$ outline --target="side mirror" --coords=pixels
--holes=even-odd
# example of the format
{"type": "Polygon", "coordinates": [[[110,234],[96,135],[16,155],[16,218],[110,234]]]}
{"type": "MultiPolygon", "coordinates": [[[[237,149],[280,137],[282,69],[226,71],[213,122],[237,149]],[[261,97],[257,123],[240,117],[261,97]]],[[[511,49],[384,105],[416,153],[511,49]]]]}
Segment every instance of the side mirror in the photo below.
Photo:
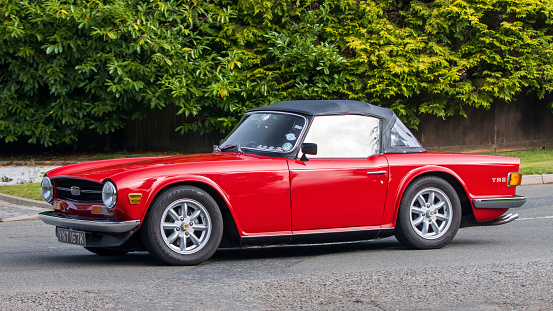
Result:
{"type": "Polygon", "coordinates": [[[303,143],[301,147],[302,155],[300,159],[302,161],[309,161],[309,159],[305,156],[308,154],[312,155],[316,155],[317,153],[317,144],[313,143],[303,143]]]}

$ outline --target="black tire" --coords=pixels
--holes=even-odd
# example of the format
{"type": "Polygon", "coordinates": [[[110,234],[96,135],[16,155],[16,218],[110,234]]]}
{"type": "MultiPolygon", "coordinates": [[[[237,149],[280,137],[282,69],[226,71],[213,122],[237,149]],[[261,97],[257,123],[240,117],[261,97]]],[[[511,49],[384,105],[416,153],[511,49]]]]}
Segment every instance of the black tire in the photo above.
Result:
{"type": "Polygon", "coordinates": [[[403,196],[400,204],[395,232],[395,236],[402,244],[411,249],[433,249],[440,248],[448,244],[455,236],[459,228],[461,220],[462,212],[460,201],[457,193],[453,187],[445,180],[436,176],[426,176],[414,180],[407,188],[403,196]]]}
{"type": "Polygon", "coordinates": [[[96,247],[83,247],[87,250],[91,252],[100,256],[120,256],[124,255],[128,252],[124,251],[110,248],[96,247]]]}
{"type": "Polygon", "coordinates": [[[144,224],[140,230],[144,245],[151,255],[164,263],[172,265],[196,265],[210,258],[218,248],[222,237],[223,229],[223,222],[220,210],[214,199],[206,192],[198,187],[190,186],[177,186],[168,189],[159,194],[150,207],[146,216],[144,224]]]}

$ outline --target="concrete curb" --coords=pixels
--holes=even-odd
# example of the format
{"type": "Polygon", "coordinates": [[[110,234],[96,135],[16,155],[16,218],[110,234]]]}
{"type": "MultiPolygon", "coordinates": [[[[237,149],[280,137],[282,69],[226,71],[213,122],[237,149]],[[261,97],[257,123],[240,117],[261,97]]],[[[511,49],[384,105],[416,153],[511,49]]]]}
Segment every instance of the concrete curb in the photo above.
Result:
{"type": "Polygon", "coordinates": [[[523,175],[522,180],[522,184],[520,185],[527,185],[546,184],[553,183],[553,174],[546,174],[544,175],[523,175]]]}
{"type": "Polygon", "coordinates": [[[19,221],[36,220],[40,219],[39,218],[38,215],[34,215],[32,216],[20,216],[8,218],[0,218],[0,222],[4,222],[19,221]]]}
{"type": "Polygon", "coordinates": [[[26,206],[37,207],[48,209],[52,209],[52,206],[46,202],[33,200],[19,197],[0,193],[0,200],[14,204],[26,206]]]}

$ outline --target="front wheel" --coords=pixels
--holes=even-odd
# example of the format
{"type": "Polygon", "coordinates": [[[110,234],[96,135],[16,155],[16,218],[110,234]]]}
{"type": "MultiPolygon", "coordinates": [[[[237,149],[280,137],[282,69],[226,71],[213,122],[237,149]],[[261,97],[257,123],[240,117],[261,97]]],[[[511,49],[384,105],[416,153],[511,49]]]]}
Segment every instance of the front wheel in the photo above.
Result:
{"type": "Polygon", "coordinates": [[[459,198],[454,188],[446,181],[440,177],[432,176],[417,179],[407,187],[400,204],[395,232],[396,238],[407,247],[413,249],[429,249],[440,248],[448,244],[454,237],[460,225],[462,213],[459,198]]]}
{"type": "Polygon", "coordinates": [[[209,259],[217,249],[222,237],[223,225],[221,213],[216,202],[208,193],[201,189],[193,186],[177,186],[169,189],[161,193],[151,206],[146,217],[144,226],[140,230],[146,248],[152,256],[168,264],[175,265],[194,265],[209,259]]]}

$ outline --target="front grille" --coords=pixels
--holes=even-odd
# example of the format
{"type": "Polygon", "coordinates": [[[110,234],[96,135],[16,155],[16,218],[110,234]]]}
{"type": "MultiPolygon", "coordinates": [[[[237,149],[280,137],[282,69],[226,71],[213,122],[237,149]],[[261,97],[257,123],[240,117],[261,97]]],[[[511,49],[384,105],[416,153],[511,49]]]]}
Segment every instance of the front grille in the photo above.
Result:
{"type": "Polygon", "coordinates": [[[66,178],[54,179],[56,189],[58,190],[58,197],[61,199],[74,202],[89,203],[102,203],[102,191],[103,185],[100,183],[80,179],[66,178]]]}

